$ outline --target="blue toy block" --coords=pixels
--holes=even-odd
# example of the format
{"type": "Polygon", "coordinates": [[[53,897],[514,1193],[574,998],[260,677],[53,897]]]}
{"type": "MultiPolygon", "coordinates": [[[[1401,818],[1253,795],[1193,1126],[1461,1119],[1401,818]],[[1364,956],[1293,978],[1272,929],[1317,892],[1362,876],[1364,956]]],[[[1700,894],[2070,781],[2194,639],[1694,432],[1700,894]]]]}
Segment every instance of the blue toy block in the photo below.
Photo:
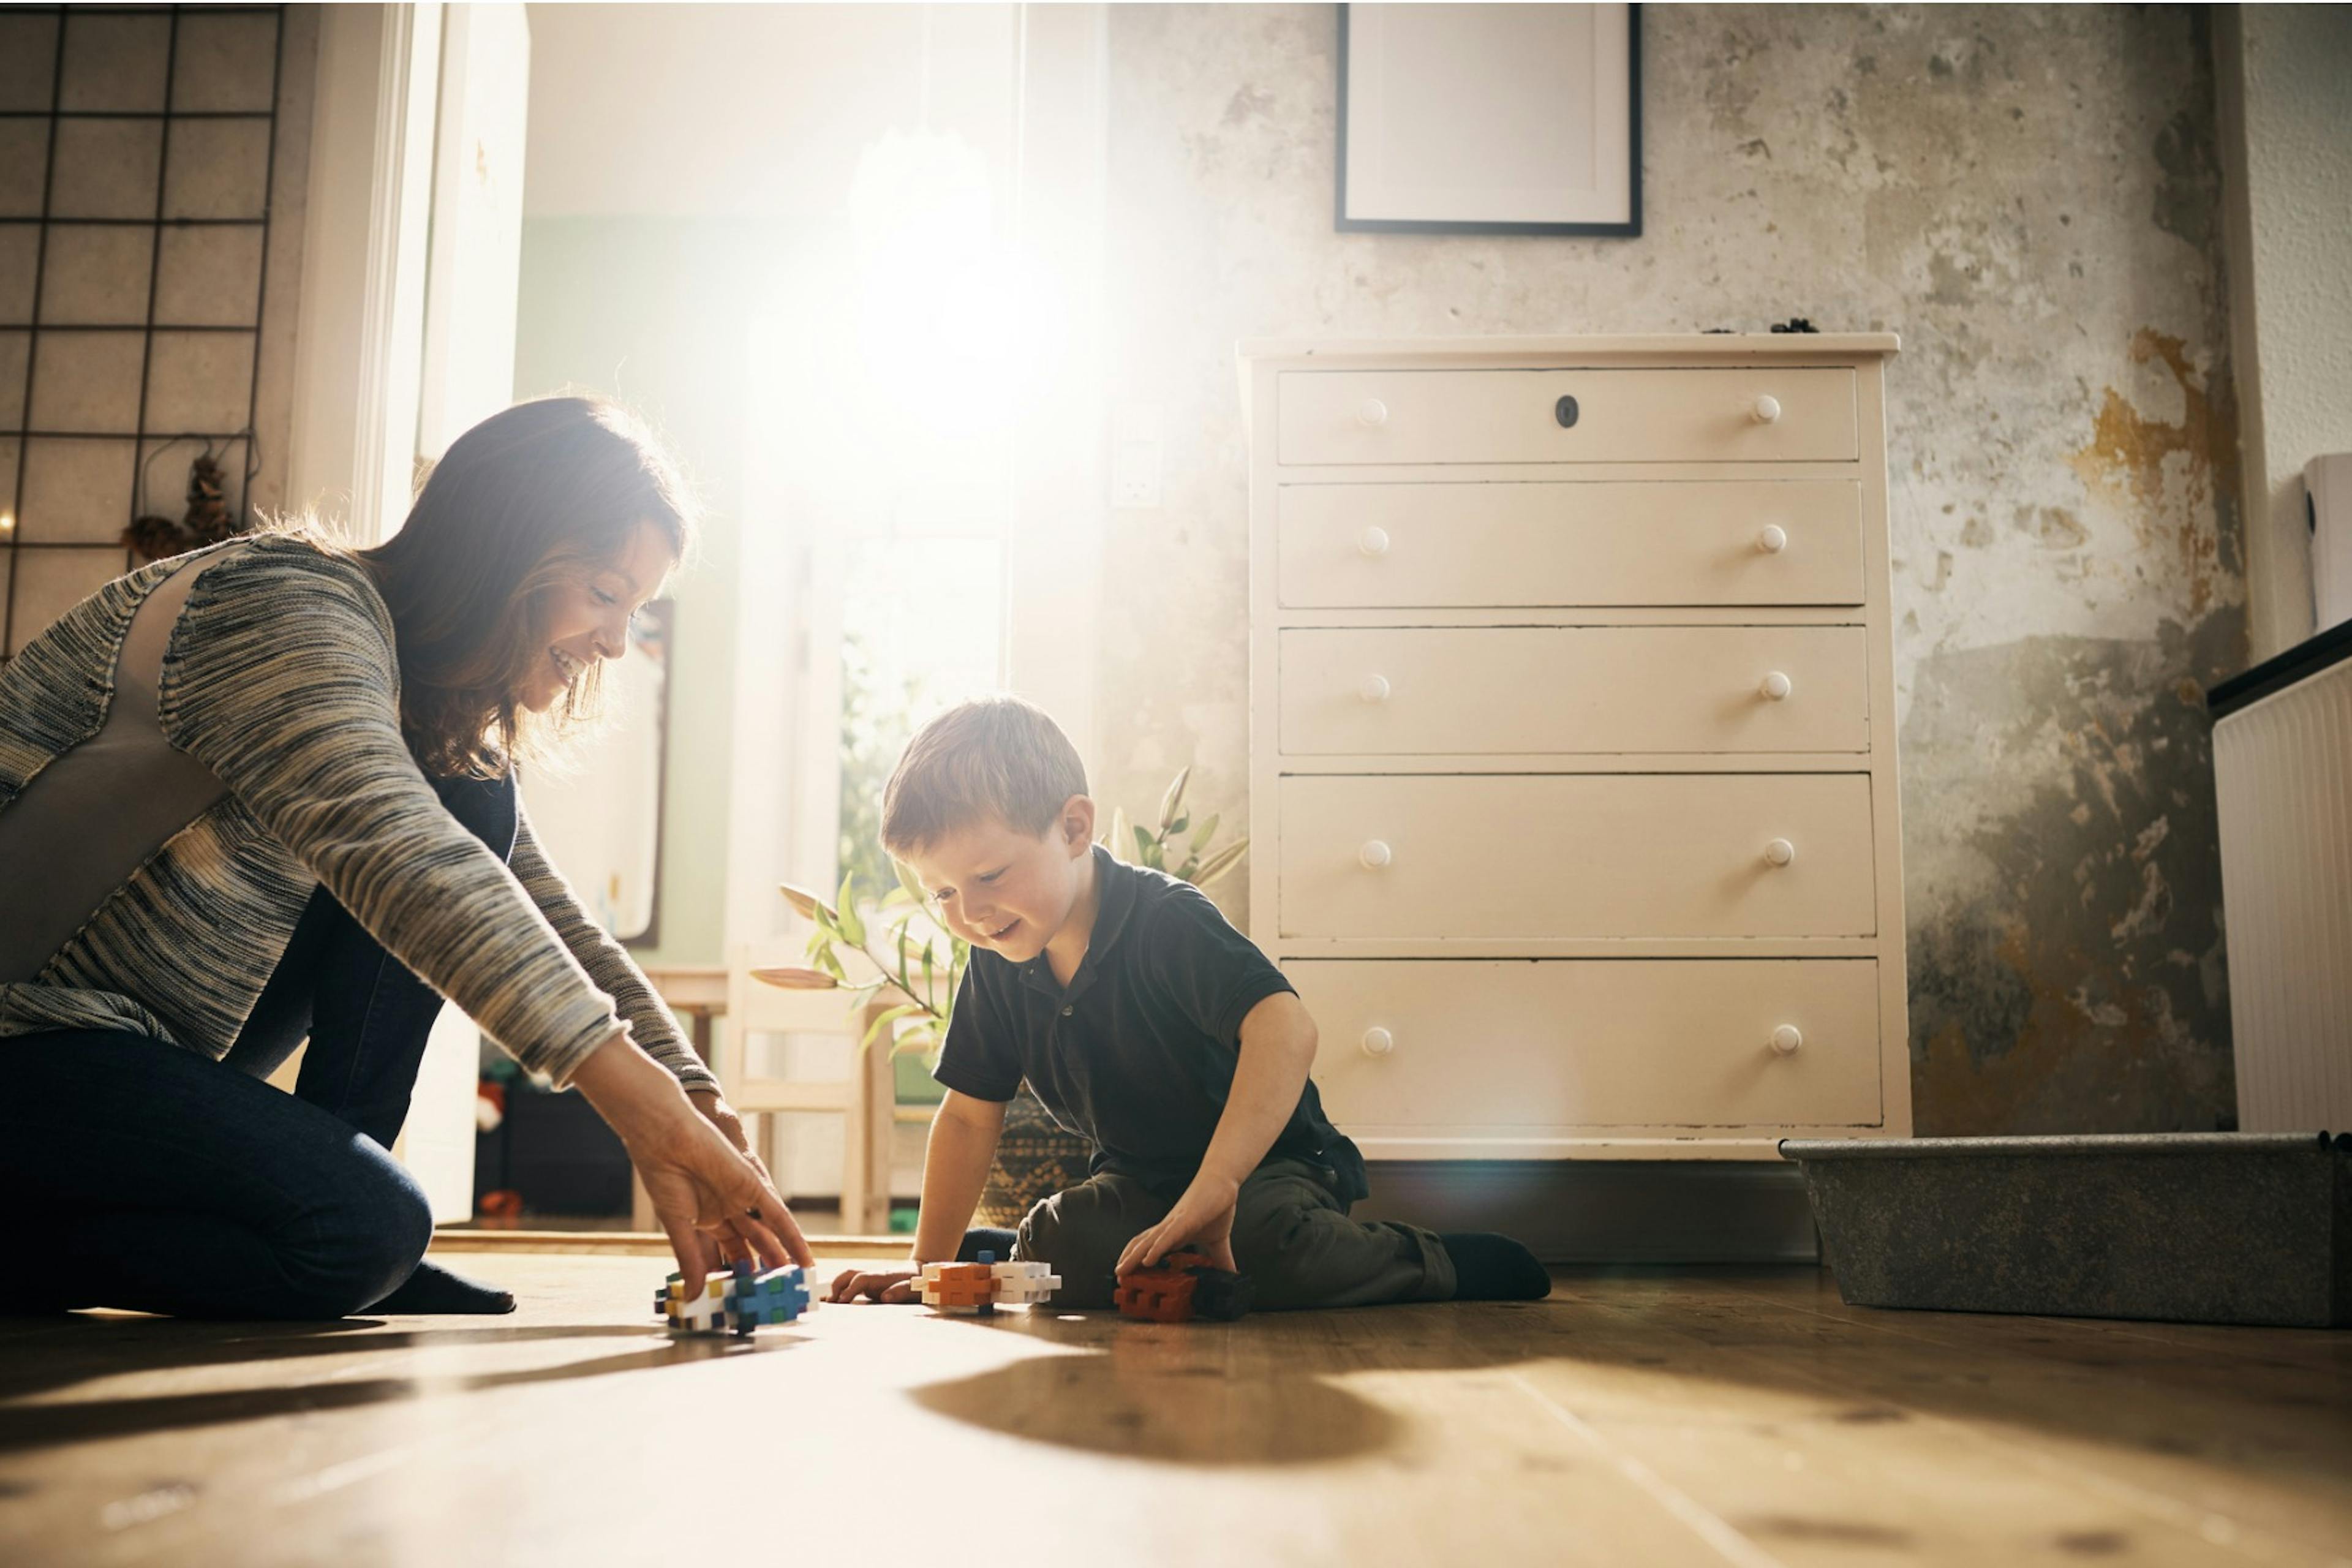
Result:
{"type": "Polygon", "coordinates": [[[760,1272],[749,1261],[740,1261],[708,1275],[702,1289],[688,1295],[681,1275],[673,1273],[656,1299],[656,1311],[674,1332],[729,1333],[746,1338],[761,1323],[790,1323],[813,1308],[804,1270],[794,1265],[760,1272]]]}

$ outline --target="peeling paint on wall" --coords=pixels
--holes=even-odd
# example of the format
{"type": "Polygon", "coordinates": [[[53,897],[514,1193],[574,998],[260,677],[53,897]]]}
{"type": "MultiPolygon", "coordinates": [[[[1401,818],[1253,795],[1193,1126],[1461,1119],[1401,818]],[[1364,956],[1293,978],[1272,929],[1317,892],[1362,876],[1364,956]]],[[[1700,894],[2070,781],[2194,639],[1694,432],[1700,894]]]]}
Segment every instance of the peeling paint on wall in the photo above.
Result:
{"type": "Polygon", "coordinates": [[[2179,580],[2187,585],[2191,614],[2201,614],[2242,586],[2243,570],[2234,522],[2236,427],[2226,391],[2218,409],[2188,361],[2181,340],[2147,328],[2134,337],[2130,353],[2136,365],[2159,362],[2178,387],[2182,412],[2177,423],[2147,416],[2112,385],[2106,388],[2094,420],[2092,440],[2070,458],[2070,466],[2093,493],[2129,517],[2143,544],[2170,543],[2177,552],[2179,580]]]}
{"type": "Polygon", "coordinates": [[[1930,818],[1935,852],[1908,889],[1916,1116],[1921,1134],[2213,1128],[2234,1121],[2210,737],[2201,687],[2242,658],[2242,629],[2232,618],[2210,617],[2194,636],[2174,626],[2154,642],[2045,636],[1922,659],[1903,742],[1906,805],[1930,818]]]}
{"type": "Polygon", "coordinates": [[[2232,1115],[2210,753],[2200,691],[2245,662],[2243,570],[2234,499],[2237,437],[2220,269],[2213,97],[2204,13],[2195,8],[1918,6],[1649,7],[1643,16],[1645,237],[1629,241],[1334,233],[1335,15],[1329,6],[1119,6],[1111,13],[1109,349],[1122,392],[1165,405],[1170,442],[1161,509],[1115,514],[1105,561],[1111,583],[1152,585],[1123,599],[1102,653],[1098,785],[1109,799],[1147,804],[1186,761],[1202,805],[1240,811],[1246,789],[1246,467],[1232,346],[1242,336],[1676,331],[1807,316],[1824,328],[1899,331],[1906,349],[1888,372],[1898,712],[1903,761],[1916,1112],[1922,1131],[2105,1131],[2216,1126],[2232,1115]]]}

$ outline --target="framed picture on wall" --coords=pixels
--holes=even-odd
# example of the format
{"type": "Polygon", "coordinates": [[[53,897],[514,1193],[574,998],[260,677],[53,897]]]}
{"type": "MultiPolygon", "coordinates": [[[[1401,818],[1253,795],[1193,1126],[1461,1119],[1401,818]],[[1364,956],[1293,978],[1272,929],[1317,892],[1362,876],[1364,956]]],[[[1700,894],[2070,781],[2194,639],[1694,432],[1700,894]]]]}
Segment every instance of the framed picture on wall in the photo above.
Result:
{"type": "Polygon", "coordinates": [[[1344,231],[1634,237],[1642,233],[1638,5],[1374,4],[1339,6],[1337,227],[1344,231]]]}

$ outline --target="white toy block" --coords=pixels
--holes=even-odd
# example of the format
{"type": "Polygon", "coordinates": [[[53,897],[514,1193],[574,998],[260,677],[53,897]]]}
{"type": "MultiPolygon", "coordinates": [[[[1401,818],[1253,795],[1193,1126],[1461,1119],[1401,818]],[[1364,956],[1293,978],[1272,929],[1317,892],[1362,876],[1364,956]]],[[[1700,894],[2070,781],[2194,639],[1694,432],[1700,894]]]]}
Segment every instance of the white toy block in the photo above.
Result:
{"type": "Polygon", "coordinates": [[[1035,1261],[1017,1261],[993,1264],[998,1303],[1033,1305],[1045,1303],[1063,1282],[1060,1277],[1053,1273],[1049,1265],[1035,1261]]]}

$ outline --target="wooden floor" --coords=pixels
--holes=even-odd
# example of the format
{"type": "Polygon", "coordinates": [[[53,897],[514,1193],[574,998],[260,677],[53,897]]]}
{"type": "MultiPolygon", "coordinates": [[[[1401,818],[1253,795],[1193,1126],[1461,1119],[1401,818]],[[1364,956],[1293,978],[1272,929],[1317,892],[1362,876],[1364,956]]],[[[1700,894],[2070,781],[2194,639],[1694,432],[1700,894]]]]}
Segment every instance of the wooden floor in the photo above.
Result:
{"type": "Polygon", "coordinates": [[[1265,1316],[1230,1326],[1159,1326],[1046,1312],[948,1321],[907,1309],[833,1307],[748,1345],[668,1342],[640,1313],[663,1266],[640,1258],[471,1255],[456,1261],[519,1290],[523,1310],[506,1320],[393,1320],[304,1330],[86,1315],[51,1322],[0,1321],[0,1563],[10,1564],[1412,1564],[2326,1563],[2352,1563],[2352,1334],[1888,1313],[1847,1308],[1812,1270],[1563,1275],[1550,1302],[1265,1316]]]}

